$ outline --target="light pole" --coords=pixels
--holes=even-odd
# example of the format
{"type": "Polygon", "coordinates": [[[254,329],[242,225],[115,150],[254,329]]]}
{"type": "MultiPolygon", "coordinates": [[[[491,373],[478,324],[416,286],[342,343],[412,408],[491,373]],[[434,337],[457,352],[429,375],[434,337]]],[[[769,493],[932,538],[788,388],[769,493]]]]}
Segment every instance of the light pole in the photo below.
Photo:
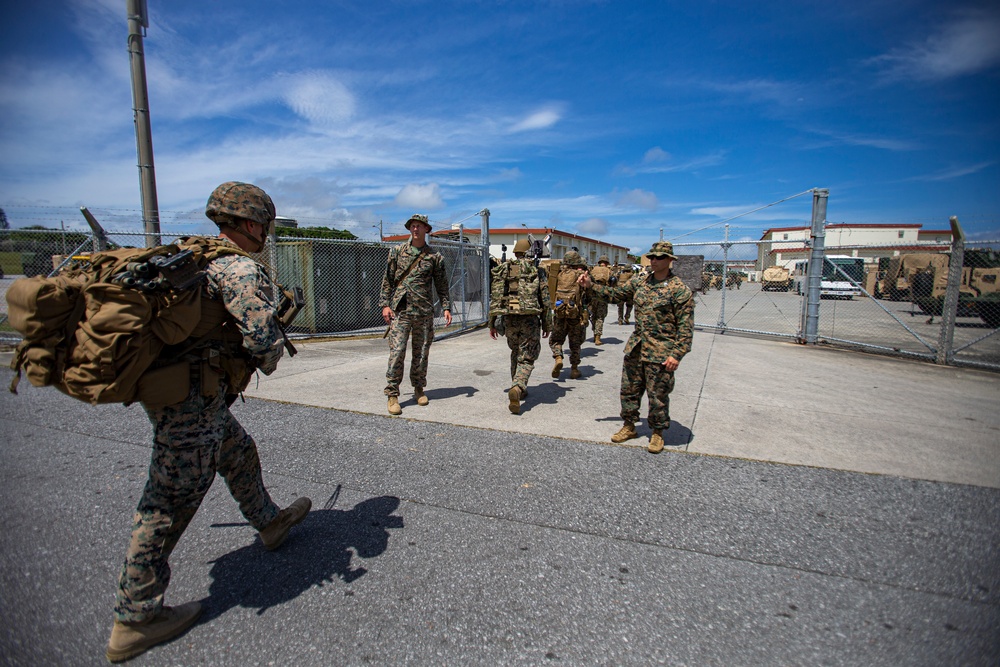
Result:
{"type": "MultiPolygon", "coordinates": [[[[380,242],[384,240],[383,230],[382,225],[383,223],[381,219],[380,220],[377,226],[379,231],[379,238],[380,242]]],[[[373,223],[372,227],[373,229],[376,227],[373,223]]]]}

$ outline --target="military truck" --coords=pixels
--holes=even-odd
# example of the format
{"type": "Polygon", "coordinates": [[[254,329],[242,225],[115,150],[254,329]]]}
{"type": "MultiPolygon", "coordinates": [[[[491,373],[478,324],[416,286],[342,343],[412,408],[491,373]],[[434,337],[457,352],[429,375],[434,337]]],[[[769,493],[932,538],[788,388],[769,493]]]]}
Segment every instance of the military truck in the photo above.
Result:
{"type": "MultiPolygon", "coordinates": [[[[874,294],[877,298],[887,299],[893,301],[911,300],[910,283],[913,275],[919,272],[930,272],[946,276],[949,256],[942,253],[908,253],[902,255],[879,259],[879,278],[876,283],[874,294]]],[[[942,284],[946,284],[946,279],[942,284]]]]}
{"type": "Polygon", "coordinates": [[[783,266],[773,265],[763,270],[761,278],[762,291],[788,291],[792,288],[793,281],[791,273],[789,269],[783,266]]]}
{"type": "MultiPolygon", "coordinates": [[[[979,317],[991,328],[1000,328],[1000,253],[988,250],[965,250],[959,293],[957,317],[979,317]]],[[[947,289],[950,254],[938,253],[923,266],[910,272],[906,278],[910,300],[924,312],[932,316],[941,315],[947,289]]],[[[909,265],[904,254],[902,265],[909,265]]],[[[924,262],[926,258],[921,258],[920,262],[924,262]]]]}

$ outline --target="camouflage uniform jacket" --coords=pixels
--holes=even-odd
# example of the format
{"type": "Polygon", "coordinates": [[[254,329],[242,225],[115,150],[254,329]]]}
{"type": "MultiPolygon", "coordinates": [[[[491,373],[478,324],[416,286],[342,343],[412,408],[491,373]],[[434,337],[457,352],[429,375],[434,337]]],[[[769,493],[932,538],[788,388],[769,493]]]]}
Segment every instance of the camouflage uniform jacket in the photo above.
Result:
{"type": "Polygon", "coordinates": [[[513,315],[517,316],[538,315],[543,332],[552,332],[552,318],[551,301],[546,270],[542,267],[536,267],[532,260],[522,258],[508,260],[497,267],[492,273],[491,300],[489,314],[489,326],[493,327],[498,316],[503,315],[513,315]],[[519,295],[521,308],[513,312],[509,306],[509,295],[504,294],[506,285],[514,265],[518,266],[518,276],[534,276],[531,280],[518,280],[518,290],[526,288],[533,289],[533,295],[519,295]]]}
{"type": "Polygon", "coordinates": [[[406,314],[417,316],[434,316],[434,303],[431,288],[432,282],[435,288],[443,310],[451,310],[448,281],[442,255],[432,250],[429,244],[417,249],[407,242],[394,247],[390,252],[381,288],[379,307],[384,309],[387,305],[399,315],[400,304],[404,305],[406,314]],[[411,269],[407,272],[412,262],[420,262],[411,269]],[[400,279],[405,274],[401,284],[400,279]]]}
{"type": "Polygon", "coordinates": [[[591,286],[591,291],[599,297],[612,301],[630,298],[634,300],[636,325],[634,331],[627,342],[624,353],[627,357],[636,347],[640,346],[642,361],[661,363],[671,356],[679,361],[690,351],[693,335],[694,311],[694,301],[692,293],[677,276],[672,274],[662,281],[656,281],[651,273],[643,273],[616,287],[591,286]]]}
{"type": "MultiPolygon", "coordinates": [[[[221,301],[243,338],[243,347],[255,359],[257,368],[267,376],[273,372],[284,351],[282,335],[275,317],[275,304],[271,279],[261,266],[251,257],[233,254],[214,258],[205,268],[207,278],[203,293],[209,299],[221,301]]],[[[236,246],[231,240],[219,239],[220,243],[236,246]]]]}

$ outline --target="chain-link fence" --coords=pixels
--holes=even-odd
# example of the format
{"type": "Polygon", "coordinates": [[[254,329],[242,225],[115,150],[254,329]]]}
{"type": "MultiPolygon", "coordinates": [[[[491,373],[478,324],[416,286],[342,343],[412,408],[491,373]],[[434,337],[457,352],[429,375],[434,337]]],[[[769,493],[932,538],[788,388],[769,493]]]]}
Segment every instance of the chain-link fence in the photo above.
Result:
{"type": "MultiPolygon", "coordinates": [[[[378,302],[389,251],[396,244],[375,241],[271,237],[258,257],[275,280],[284,286],[302,288],[305,304],[289,331],[290,337],[351,336],[381,333],[386,329],[378,302]]],[[[0,343],[16,343],[20,336],[6,323],[6,289],[15,278],[50,273],[70,258],[95,251],[95,238],[87,231],[7,230],[0,233],[0,343]]],[[[438,303],[436,323],[439,338],[485,323],[488,310],[489,255],[484,246],[461,240],[434,238],[431,242],[434,249],[444,256],[448,275],[453,321],[451,327],[444,329],[443,313],[438,303]]],[[[109,247],[143,247],[146,234],[133,232],[106,232],[109,247]]],[[[159,237],[165,244],[182,235],[161,231],[159,237]]]]}
{"type": "Polygon", "coordinates": [[[685,254],[685,247],[704,253],[705,270],[696,291],[696,326],[707,330],[776,336],[803,342],[829,344],[930,361],[1000,370],[1000,254],[997,243],[968,242],[942,253],[939,247],[900,249],[896,246],[826,247],[822,271],[817,272],[814,289],[810,290],[808,259],[786,259],[774,269],[748,257],[768,256],[756,249],[770,242],[720,242],[716,245],[703,243],[673,244],[678,253],[685,254]],[[955,296],[955,318],[950,318],[947,299],[950,290],[955,296]],[[961,254],[963,260],[953,269],[951,259],[961,254]]]}

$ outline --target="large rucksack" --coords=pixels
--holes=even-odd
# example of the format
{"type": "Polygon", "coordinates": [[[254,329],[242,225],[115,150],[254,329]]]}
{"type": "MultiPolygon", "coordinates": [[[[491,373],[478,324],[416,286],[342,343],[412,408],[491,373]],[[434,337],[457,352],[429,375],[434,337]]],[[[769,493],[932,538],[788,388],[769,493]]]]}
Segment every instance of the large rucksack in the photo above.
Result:
{"type": "Polygon", "coordinates": [[[542,314],[542,305],[538,299],[540,275],[538,269],[534,262],[517,260],[502,263],[492,270],[490,316],[506,314],[517,315],[542,314]]]}
{"type": "Polygon", "coordinates": [[[190,237],[173,244],[149,248],[129,248],[96,253],[81,265],[73,266],[52,277],[38,276],[16,280],[7,292],[9,324],[23,335],[10,367],[18,372],[9,389],[15,394],[22,370],[33,386],[53,386],[70,396],[93,404],[135,401],[142,378],[166,347],[187,342],[202,319],[202,289],[205,266],[214,258],[229,254],[248,255],[239,249],[211,237],[190,237]]]}
{"type": "Polygon", "coordinates": [[[582,298],[583,294],[578,281],[579,276],[586,270],[562,266],[559,271],[557,279],[553,309],[556,318],[585,321],[586,311],[582,298]]]}
{"type": "Polygon", "coordinates": [[[610,267],[599,265],[590,269],[591,280],[598,285],[606,286],[611,283],[612,273],[610,267]]]}

